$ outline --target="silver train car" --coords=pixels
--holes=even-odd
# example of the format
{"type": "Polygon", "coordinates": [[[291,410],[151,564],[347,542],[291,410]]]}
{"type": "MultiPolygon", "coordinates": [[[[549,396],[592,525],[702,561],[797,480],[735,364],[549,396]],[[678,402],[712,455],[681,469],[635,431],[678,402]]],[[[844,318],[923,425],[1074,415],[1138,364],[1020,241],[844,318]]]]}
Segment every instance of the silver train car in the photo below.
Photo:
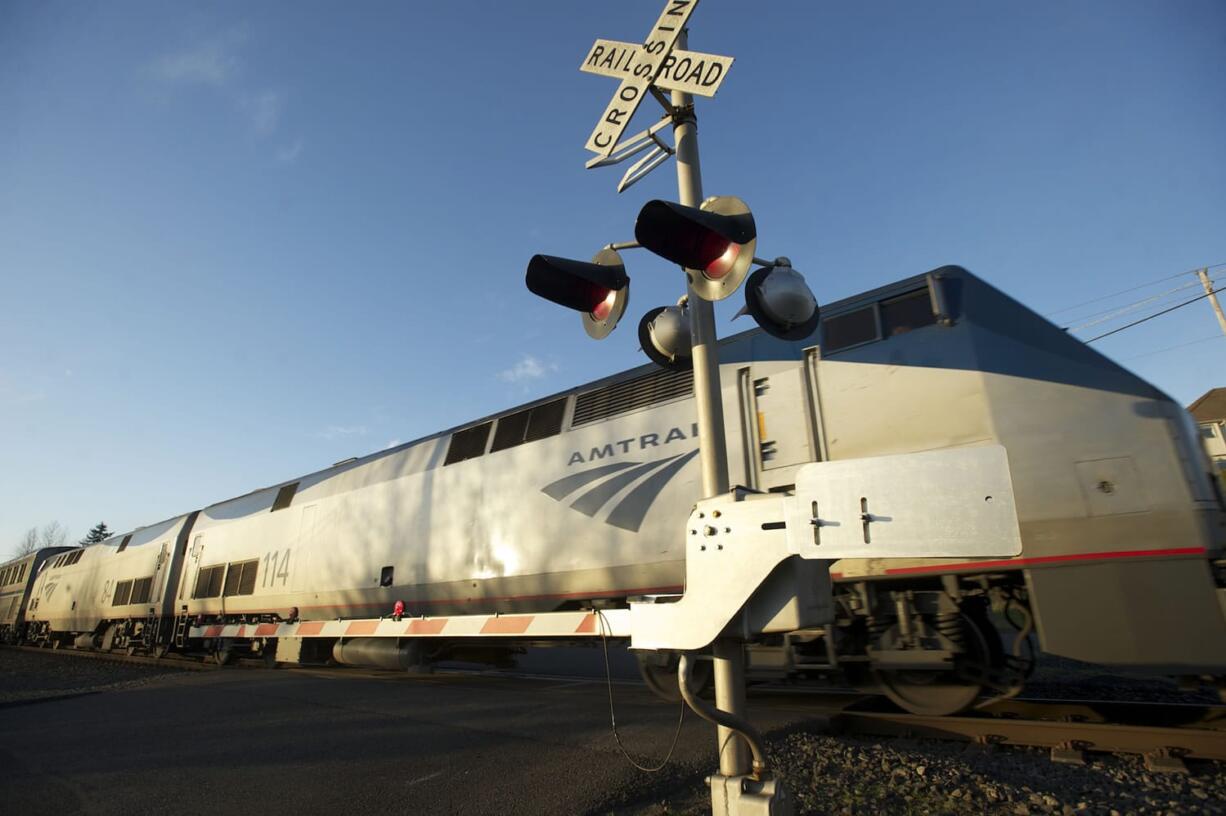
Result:
{"type": "Polygon", "coordinates": [[[72,549],[71,547],[44,547],[13,559],[0,565],[0,643],[18,643],[25,639],[26,613],[35,578],[44,563],[54,556],[72,549]]]}
{"type": "MultiPolygon", "coordinates": [[[[788,492],[804,463],[1000,443],[1008,452],[1024,548],[1020,557],[990,560],[847,560],[835,563],[837,624],[749,645],[751,665],[776,673],[836,674],[858,687],[880,691],[908,710],[944,714],[964,709],[982,693],[1016,693],[1033,663],[1032,641],[1044,652],[1125,669],[1219,681],[1226,673],[1226,514],[1219,485],[1186,412],[1170,398],[964,269],[946,267],[826,306],[819,332],[804,341],[781,341],[756,329],[721,341],[720,357],[731,481],[754,490],[788,492]],[[1016,625],[1016,637],[1001,638],[1000,620],[1016,625]]],[[[449,430],[210,506],[88,547],[79,562],[47,568],[36,579],[29,617],[32,638],[111,648],[222,648],[186,640],[187,622],[244,622],[378,617],[402,600],[408,614],[545,611],[619,605],[636,596],[677,594],[683,590],[683,525],[700,488],[691,375],[644,366],[449,430]]],[[[657,658],[643,660],[644,678],[663,690],[671,667],[657,658]]],[[[461,656],[459,644],[431,641],[425,660],[461,656]]],[[[267,650],[258,640],[224,649],[267,650]]]]}

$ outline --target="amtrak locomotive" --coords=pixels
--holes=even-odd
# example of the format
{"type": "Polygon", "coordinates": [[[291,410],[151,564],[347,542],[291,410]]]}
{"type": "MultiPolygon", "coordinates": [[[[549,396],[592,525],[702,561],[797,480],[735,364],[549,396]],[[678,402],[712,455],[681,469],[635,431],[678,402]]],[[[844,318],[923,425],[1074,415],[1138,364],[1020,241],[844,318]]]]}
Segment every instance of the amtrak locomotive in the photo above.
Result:
{"type": "MultiPolygon", "coordinates": [[[[912,712],[951,713],[966,707],[981,693],[1016,693],[1033,663],[1035,638],[1041,651],[1130,670],[1219,681],[1226,673],[1226,519],[1221,492],[1187,413],[1167,396],[960,267],[946,267],[827,306],[817,333],[794,343],[754,330],[722,340],[719,348],[731,482],[758,491],[788,492],[803,464],[996,443],[1007,450],[1023,544],[1020,557],[988,560],[845,560],[834,564],[837,623],[747,644],[752,666],[779,673],[836,675],[855,686],[879,690],[912,712]],[[1020,631],[1002,637],[1005,619],[1020,631]]],[[[685,520],[701,490],[691,373],[644,366],[400,446],[215,504],[53,558],[32,580],[24,636],[35,642],[97,648],[213,650],[221,660],[239,651],[295,659],[261,638],[212,642],[189,637],[190,624],[379,617],[402,600],[409,615],[582,609],[624,605],[630,597],[682,593],[685,520]]],[[[419,648],[421,660],[505,657],[497,645],[433,640],[419,648]]],[[[643,658],[644,677],[661,689],[673,682],[666,657],[643,658]]],[[[332,644],[304,644],[297,658],[326,655],[332,644]]]]}

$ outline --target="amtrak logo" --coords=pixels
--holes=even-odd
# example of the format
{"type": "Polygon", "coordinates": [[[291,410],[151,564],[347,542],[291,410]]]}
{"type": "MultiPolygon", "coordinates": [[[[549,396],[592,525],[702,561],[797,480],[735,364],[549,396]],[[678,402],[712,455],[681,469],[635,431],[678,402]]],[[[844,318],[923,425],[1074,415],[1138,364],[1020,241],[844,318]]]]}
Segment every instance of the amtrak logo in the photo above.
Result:
{"type": "Polygon", "coordinates": [[[637,532],[655,499],[664,487],[699,451],[693,451],[646,463],[625,461],[597,466],[568,476],[546,485],[541,491],[558,502],[586,488],[569,505],[574,509],[592,517],[624,489],[637,481],[642,480],[614,506],[604,522],[632,532],[637,532]]]}

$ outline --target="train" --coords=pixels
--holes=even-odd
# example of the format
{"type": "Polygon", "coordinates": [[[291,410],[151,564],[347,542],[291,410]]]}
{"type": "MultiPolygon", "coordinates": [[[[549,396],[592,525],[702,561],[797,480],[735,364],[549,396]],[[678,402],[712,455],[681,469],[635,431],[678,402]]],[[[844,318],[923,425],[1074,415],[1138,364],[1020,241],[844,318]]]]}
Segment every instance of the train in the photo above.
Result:
{"type": "MultiPolygon", "coordinates": [[[[787,493],[804,464],[990,444],[1006,449],[1023,547],[1017,557],[990,559],[854,559],[832,563],[836,618],[829,626],[761,637],[745,645],[751,670],[765,675],[823,677],[886,696],[908,711],[941,715],[963,711],[983,695],[1017,694],[1041,653],[1221,686],[1226,675],[1226,512],[1221,485],[1187,412],[1168,396],[967,270],[948,265],[824,306],[818,329],[802,340],[783,340],[756,329],[722,339],[718,346],[730,481],[746,490],[787,493]]],[[[283,645],[259,637],[214,639],[190,636],[202,624],[377,618],[399,603],[407,616],[616,608],[644,596],[676,596],[684,591],[684,523],[701,490],[692,373],[647,364],[422,438],[213,504],[47,559],[30,571],[21,639],[37,644],[164,653],[169,649],[284,661],[363,653],[362,639],[283,645]]],[[[420,664],[449,660],[512,661],[504,642],[430,640],[411,645],[420,664]]],[[[662,695],[672,691],[675,656],[648,653],[639,657],[644,680],[662,695]]]]}

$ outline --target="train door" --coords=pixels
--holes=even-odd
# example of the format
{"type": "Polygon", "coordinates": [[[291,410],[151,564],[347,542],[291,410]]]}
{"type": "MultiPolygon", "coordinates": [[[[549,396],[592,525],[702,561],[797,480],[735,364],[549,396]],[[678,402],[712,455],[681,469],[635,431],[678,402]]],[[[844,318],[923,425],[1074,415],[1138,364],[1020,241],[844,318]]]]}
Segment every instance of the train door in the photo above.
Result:
{"type": "Polygon", "coordinates": [[[817,364],[815,350],[807,350],[802,361],[771,360],[753,363],[738,370],[738,395],[740,404],[745,474],[750,487],[761,490],[784,489],[794,483],[796,471],[801,465],[824,459],[816,383],[817,364]]]}
{"type": "Polygon", "coordinates": [[[290,587],[294,593],[307,591],[310,587],[308,577],[310,555],[317,535],[318,505],[312,504],[303,507],[296,547],[293,552],[294,562],[290,572],[290,587]]]}
{"type": "Polygon", "coordinates": [[[183,573],[184,577],[179,588],[178,598],[182,602],[190,599],[198,580],[198,576],[203,560],[203,553],[204,547],[203,534],[199,534],[193,537],[192,543],[187,555],[188,561],[183,573]]]}
{"type": "Polygon", "coordinates": [[[168,568],[170,557],[169,551],[170,543],[164,541],[155,562],[155,567],[152,580],[150,604],[155,604],[160,601],[165,583],[165,572],[168,568]]]}

